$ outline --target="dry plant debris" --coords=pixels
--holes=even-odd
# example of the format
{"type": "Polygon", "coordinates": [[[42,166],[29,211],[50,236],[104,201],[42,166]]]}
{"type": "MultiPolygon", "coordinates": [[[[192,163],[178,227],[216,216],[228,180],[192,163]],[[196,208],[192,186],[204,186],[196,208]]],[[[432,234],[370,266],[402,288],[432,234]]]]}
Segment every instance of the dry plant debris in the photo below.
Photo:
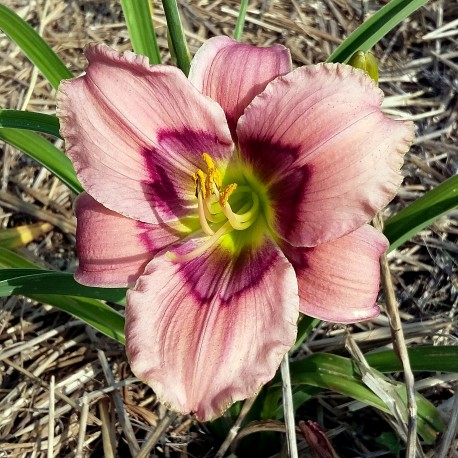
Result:
{"type": "MultiPolygon", "coordinates": [[[[161,406],[150,389],[131,376],[122,347],[54,308],[19,297],[0,299],[0,457],[177,456],[214,456],[224,439],[186,416],[172,415],[161,406]]],[[[380,62],[380,85],[387,96],[383,108],[391,115],[416,121],[417,137],[404,166],[405,181],[396,199],[385,211],[383,217],[388,217],[458,172],[457,109],[458,99],[458,3],[450,0],[436,0],[414,14],[377,45],[374,51],[380,62]]],[[[458,211],[453,211],[388,256],[407,344],[457,344],[458,295],[458,211]]],[[[0,224],[2,229],[40,220],[50,222],[55,228],[40,240],[23,248],[38,264],[70,272],[75,267],[73,197],[66,187],[33,161],[7,145],[0,144],[0,224]]],[[[296,66],[324,61],[336,46],[367,17],[382,6],[384,1],[331,0],[253,0],[248,9],[244,41],[259,45],[282,43],[290,49],[296,66]]],[[[86,66],[81,48],[88,42],[103,42],[121,51],[131,48],[120,4],[112,0],[7,0],[5,4],[34,26],[76,75],[86,66]]],[[[386,449],[373,441],[382,420],[374,416],[374,411],[332,393],[318,396],[298,412],[299,420],[312,420],[324,425],[341,457],[388,455],[386,449]]],[[[55,93],[14,43],[0,34],[0,107],[55,114],[55,93]]],[[[240,2],[233,0],[179,1],[192,53],[212,35],[232,34],[240,2]]],[[[419,374],[415,387],[441,408],[446,422],[457,416],[456,373],[432,377],[419,374]]],[[[391,346],[389,323],[384,315],[372,321],[351,326],[353,338],[365,352],[391,346]]],[[[322,323],[295,357],[321,351],[345,353],[345,328],[322,323]]],[[[155,24],[165,63],[171,63],[167,48],[165,18],[160,3],[154,0],[155,24]]],[[[457,437],[449,432],[435,451],[425,449],[429,456],[456,456],[457,437]]],[[[243,435],[262,430],[285,431],[281,424],[273,423],[252,425],[243,435]]],[[[305,439],[299,439],[299,456],[308,456],[305,439]]],[[[239,457],[238,440],[225,447],[239,457]]]]}

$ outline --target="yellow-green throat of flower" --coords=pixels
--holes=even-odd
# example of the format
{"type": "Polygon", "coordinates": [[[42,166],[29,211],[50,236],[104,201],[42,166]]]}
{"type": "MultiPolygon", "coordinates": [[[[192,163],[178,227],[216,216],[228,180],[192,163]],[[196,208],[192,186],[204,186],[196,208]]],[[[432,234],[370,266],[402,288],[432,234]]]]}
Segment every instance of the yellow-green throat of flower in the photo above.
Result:
{"type": "Polygon", "coordinates": [[[202,254],[219,240],[224,247],[236,251],[248,243],[255,243],[261,233],[260,228],[266,226],[258,223],[266,220],[259,217],[262,210],[258,194],[253,188],[241,171],[233,174],[239,183],[231,182],[223,186],[223,176],[216,166],[212,158],[206,152],[202,156],[206,166],[206,171],[198,169],[192,175],[196,190],[197,206],[199,220],[202,231],[210,237],[195,249],[188,253],[181,255],[173,255],[174,261],[183,262],[191,260],[202,254]],[[241,234],[248,229],[252,230],[241,234]]]}
{"type": "Polygon", "coordinates": [[[207,172],[205,173],[199,168],[192,176],[196,186],[196,196],[198,200],[198,211],[200,223],[203,231],[208,235],[214,235],[215,231],[210,227],[209,223],[220,223],[226,219],[229,227],[236,230],[244,230],[250,227],[256,220],[259,213],[259,197],[247,186],[239,186],[235,183],[231,183],[223,188],[221,174],[208,154],[203,153],[203,158],[207,166],[207,172]],[[251,202],[246,203],[236,212],[232,209],[229,199],[232,195],[235,201],[241,194],[250,194],[251,202]]]}

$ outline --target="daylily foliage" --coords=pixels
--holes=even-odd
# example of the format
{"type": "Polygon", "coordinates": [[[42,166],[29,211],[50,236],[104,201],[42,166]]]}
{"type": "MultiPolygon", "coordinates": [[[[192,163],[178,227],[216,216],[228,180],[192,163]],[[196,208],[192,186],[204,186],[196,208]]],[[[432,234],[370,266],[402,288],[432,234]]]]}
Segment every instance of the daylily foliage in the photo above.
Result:
{"type": "Polygon", "coordinates": [[[413,124],[389,119],[380,112],[382,93],[365,73],[342,64],[321,64],[292,70],[289,53],[284,47],[256,48],[222,36],[209,40],[193,59],[189,80],[176,68],[161,65],[149,66],[147,59],[129,52],[121,54],[99,44],[86,49],[89,65],[84,76],[63,82],[59,90],[59,115],[67,152],[86,191],[76,202],[78,267],[75,279],[88,286],[132,286],[127,295],[126,322],[127,353],[134,373],[152,387],[160,399],[174,410],[194,413],[201,421],[217,417],[233,402],[252,395],[273,376],[283,356],[294,343],[299,312],[327,320],[347,323],[370,319],[380,312],[375,303],[379,285],[378,257],[388,248],[386,238],[366,223],[393,198],[402,180],[399,170],[413,137],[413,124]]]}

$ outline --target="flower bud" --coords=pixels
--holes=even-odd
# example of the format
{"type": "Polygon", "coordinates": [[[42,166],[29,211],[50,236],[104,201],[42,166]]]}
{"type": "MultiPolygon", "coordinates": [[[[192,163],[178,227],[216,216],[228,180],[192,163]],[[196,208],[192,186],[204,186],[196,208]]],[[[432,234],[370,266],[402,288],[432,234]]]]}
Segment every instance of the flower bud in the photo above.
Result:
{"type": "Polygon", "coordinates": [[[374,56],[371,52],[357,51],[353,55],[348,62],[348,65],[361,69],[367,72],[372,79],[378,84],[378,66],[377,61],[374,56]]]}

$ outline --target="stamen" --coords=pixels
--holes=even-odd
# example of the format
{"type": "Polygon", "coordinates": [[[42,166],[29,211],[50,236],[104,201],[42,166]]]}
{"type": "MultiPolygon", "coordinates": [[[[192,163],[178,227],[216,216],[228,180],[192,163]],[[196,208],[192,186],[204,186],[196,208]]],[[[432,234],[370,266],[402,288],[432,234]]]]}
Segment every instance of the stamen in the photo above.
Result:
{"type": "Polygon", "coordinates": [[[224,214],[222,212],[220,207],[219,210],[215,211],[212,208],[212,203],[207,199],[203,200],[204,206],[204,212],[207,220],[213,223],[219,223],[225,220],[226,218],[224,214]]]}
{"type": "Polygon", "coordinates": [[[259,200],[258,196],[254,193],[252,193],[253,202],[250,209],[248,211],[248,207],[249,203],[241,208],[241,212],[247,210],[245,213],[238,214],[233,211],[229,203],[230,202],[226,202],[222,210],[233,228],[237,230],[244,230],[250,227],[254,223],[257,218],[259,211],[259,200]]]}
{"type": "Polygon", "coordinates": [[[212,194],[218,196],[219,194],[219,189],[221,185],[222,181],[221,175],[220,174],[218,170],[214,169],[209,169],[209,170],[206,177],[205,183],[207,191],[208,194],[212,194]]]}
{"type": "Polygon", "coordinates": [[[182,255],[176,254],[171,252],[167,252],[167,256],[174,262],[187,262],[194,259],[202,254],[212,246],[224,235],[230,233],[233,229],[228,221],[227,223],[220,227],[217,232],[216,232],[203,243],[192,251],[182,255]]]}
{"type": "Polygon", "coordinates": [[[192,177],[196,186],[196,197],[198,197],[199,189],[202,191],[204,199],[206,196],[205,179],[205,175],[203,171],[199,169],[192,175],[192,177]]]}
{"type": "Polygon", "coordinates": [[[257,194],[256,193],[252,193],[252,206],[249,211],[246,212],[242,214],[235,214],[235,215],[240,222],[244,222],[256,219],[257,216],[259,212],[259,198],[257,194]]]}
{"type": "Polygon", "coordinates": [[[204,160],[206,164],[208,169],[216,169],[216,168],[212,159],[211,156],[206,153],[204,153],[202,154],[203,160],[204,160]]]}
{"type": "Polygon", "coordinates": [[[205,201],[208,212],[212,215],[216,215],[221,213],[221,208],[218,201],[213,201],[209,198],[208,197],[205,201]],[[216,208],[216,209],[214,208],[215,206],[216,208]]]}
{"type": "Polygon", "coordinates": [[[214,163],[211,157],[207,153],[203,153],[202,156],[207,166],[206,187],[208,193],[213,192],[213,188],[216,186],[217,190],[221,187],[222,183],[222,178],[221,174],[217,168],[216,168],[214,163]]]}
{"type": "Polygon", "coordinates": [[[212,194],[215,195],[218,200],[220,195],[219,191],[220,185],[219,188],[215,182],[212,182],[212,194]]]}
{"type": "Polygon", "coordinates": [[[227,203],[229,198],[237,188],[237,184],[235,183],[230,183],[220,194],[219,200],[221,207],[225,208],[224,207],[226,203],[227,203]]]}
{"type": "MultiPolygon", "coordinates": [[[[208,235],[212,235],[215,233],[214,232],[210,227],[207,221],[207,216],[205,210],[206,210],[206,206],[203,200],[202,192],[198,189],[197,193],[198,203],[198,211],[199,219],[201,226],[202,230],[208,235]]],[[[196,186],[199,188],[199,184],[196,186]]]]}

